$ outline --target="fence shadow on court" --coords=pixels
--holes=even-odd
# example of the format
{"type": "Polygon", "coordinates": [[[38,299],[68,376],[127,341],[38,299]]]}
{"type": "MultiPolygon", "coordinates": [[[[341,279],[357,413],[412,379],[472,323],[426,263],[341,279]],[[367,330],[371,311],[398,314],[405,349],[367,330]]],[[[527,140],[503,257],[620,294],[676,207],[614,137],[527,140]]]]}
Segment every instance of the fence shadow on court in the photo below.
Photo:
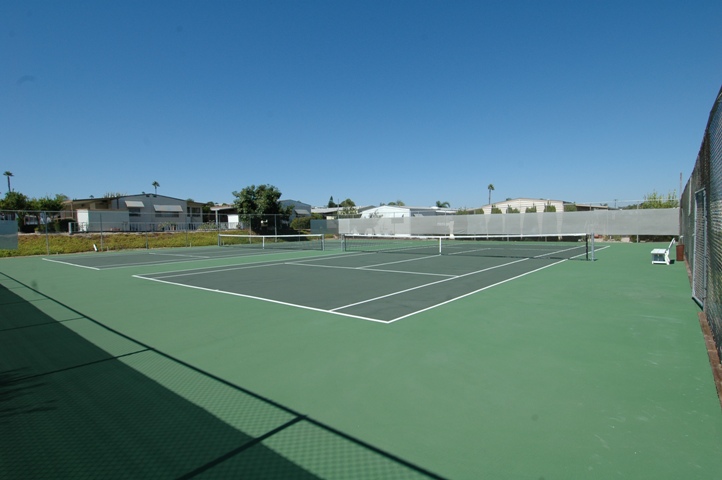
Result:
{"type": "Polygon", "coordinates": [[[307,479],[324,478],[434,478],[438,477],[277,404],[178,361],[111,330],[16,281],[0,277],[0,426],[2,430],[0,472],[2,478],[78,477],[115,478],[227,478],[307,479]],[[44,305],[63,309],[69,319],[59,320],[43,311],[44,305]]]}

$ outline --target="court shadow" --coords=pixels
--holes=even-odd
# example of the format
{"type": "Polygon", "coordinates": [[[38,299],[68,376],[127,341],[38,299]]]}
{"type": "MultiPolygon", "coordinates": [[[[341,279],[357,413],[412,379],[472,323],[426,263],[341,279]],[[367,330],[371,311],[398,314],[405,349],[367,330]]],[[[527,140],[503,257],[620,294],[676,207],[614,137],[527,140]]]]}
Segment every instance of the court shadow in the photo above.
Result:
{"type": "Polygon", "coordinates": [[[0,396],[0,449],[3,453],[0,463],[0,478],[74,478],[85,476],[100,478],[176,478],[200,475],[211,476],[220,459],[235,457],[233,474],[238,477],[280,479],[292,478],[312,479],[317,477],[258,442],[256,438],[226,423],[130,367],[39,310],[8,289],[0,286],[0,396]]]}
{"type": "Polygon", "coordinates": [[[440,477],[235,385],[201,371],[124,336],[29,287],[22,291],[32,302],[16,294],[22,289],[0,286],[0,432],[0,478],[246,478],[276,480],[330,478],[436,478],[440,477]],[[67,320],[59,321],[37,308],[41,301],[53,303],[67,320]],[[75,332],[82,331],[86,334],[100,331],[112,354],[75,332]]]}

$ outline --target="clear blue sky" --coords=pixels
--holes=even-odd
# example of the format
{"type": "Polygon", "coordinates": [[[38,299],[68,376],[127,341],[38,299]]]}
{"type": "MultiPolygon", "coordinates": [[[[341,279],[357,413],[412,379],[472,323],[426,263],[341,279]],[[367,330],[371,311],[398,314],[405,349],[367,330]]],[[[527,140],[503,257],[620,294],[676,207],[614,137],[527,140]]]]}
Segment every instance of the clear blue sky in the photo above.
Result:
{"type": "MultiPolygon", "coordinates": [[[[474,207],[488,203],[487,184],[494,184],[493,200],[527,197],[589,202],[641,199],[646,193],[679,191],[680,172],[686,182],[698,153],[708,116],[722,81],[722,1],[434,1],[416,0],[302,1],[3,0],[0,9],[0,170],[13,172],[12,188],[34,198],[61,193],[73,198],[153,191],[152,181],[160,182],[159,194],[199,201],[230,202],[235,192],[252,184],[275,184],[286,198],[319,205],[350,198],[359,206],[399,201],[421,207],[445,200],[453,207],[474,207]]],[[[5,178],[0,176],[0,193],[7,192],[5,178]]]]}

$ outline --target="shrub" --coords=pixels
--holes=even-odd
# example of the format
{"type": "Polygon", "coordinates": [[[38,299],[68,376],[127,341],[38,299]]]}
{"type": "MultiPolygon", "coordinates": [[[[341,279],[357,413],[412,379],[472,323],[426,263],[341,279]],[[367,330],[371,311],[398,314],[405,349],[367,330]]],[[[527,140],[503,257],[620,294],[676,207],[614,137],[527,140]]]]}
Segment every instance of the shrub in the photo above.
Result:
{"type": "Polygon", "coordinates": [[[311,226],[311,217],[297,217],[291,222],[290,227],[294,230],[299,231],[306,230],[310,230],[311,226]]]}

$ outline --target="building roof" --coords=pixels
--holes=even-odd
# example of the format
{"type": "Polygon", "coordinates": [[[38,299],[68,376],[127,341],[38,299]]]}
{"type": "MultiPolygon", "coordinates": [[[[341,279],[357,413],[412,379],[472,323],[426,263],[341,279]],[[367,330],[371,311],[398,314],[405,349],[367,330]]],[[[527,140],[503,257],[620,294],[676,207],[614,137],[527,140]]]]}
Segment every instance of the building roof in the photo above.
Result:
{"type": "Polygon", "coordinates": [[[118,199],[137,197],[156,198],[161,198],[182,201],[189,203],[198,203],[203,204],[200,202],[196,202],[192,200],[182,199],[158,194],[150,193],[142,193],[138,194],[128,195],[123,195],[108,197],[93,197],[82,199],[75,199],[67,200],[62,203],[84,202],[101,201],[110,201],[118,199]]]}

